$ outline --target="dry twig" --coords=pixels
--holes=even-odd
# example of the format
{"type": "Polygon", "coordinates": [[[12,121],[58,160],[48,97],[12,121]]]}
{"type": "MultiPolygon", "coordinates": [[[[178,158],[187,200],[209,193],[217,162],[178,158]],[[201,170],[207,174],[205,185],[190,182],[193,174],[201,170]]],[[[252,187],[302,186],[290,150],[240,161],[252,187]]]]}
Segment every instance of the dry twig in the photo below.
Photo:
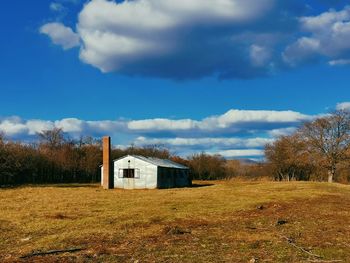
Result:
{"type": "Polygon", "coordinates": [[[68,248],[70,249],[54,250],[44,251],[32,252],[32,253],[20,256],[20,258],[27,258],[37,256],[47,255],[54,254],[64,253],[68,252],[70,253],[77,252],[85,249],[83,248],[68,248]]]}
{"type": "Polygon", "coordinates": [[[332,263],[339,262],[343,262],[343,260],[308,260],[309,262],[318,263],[332,263]]]}
{"type": "Polygon", "coordinates": [[[294,247],[311,256],[318,258],[322,258],[322,256],[315,254],[312,253],[308,251],[302,247],[299,246],[295,244],[295,242],[291,239],[285,236],[281,235],[279,236],[281,237],[287,241],[288,243],[289,244],[294,247]]]}

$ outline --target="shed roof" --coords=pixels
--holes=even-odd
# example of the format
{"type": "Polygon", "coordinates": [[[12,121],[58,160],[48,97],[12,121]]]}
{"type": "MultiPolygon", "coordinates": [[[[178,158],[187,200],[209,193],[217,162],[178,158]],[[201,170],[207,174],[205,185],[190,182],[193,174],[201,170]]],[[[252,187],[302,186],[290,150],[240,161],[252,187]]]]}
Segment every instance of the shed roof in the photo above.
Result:
{"type": "Polygon", "coordinates": [[[161,159],[153,157],[147,157],[139,155],[128,155],[115,160],[113,161],[117,161],[128,157],[132,157],[140,159],[144,161],[160,167],[172,168],[181,169],[189,169],[189,168],[185,166],[172,161],[167,159],[161,159]]]}

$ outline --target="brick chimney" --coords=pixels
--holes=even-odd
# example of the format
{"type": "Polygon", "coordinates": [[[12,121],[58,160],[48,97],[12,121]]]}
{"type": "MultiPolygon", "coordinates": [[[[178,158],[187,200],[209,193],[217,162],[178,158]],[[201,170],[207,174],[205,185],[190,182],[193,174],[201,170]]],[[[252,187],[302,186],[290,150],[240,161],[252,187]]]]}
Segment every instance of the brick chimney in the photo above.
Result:
{"type": "Polygon", "coordinates": [[[104,137],[103,138],[103,188],[106,189],[113,189],[114,187],[114,178],[112,166],[111,157],[111,138],[108,136],[104,137]]]}

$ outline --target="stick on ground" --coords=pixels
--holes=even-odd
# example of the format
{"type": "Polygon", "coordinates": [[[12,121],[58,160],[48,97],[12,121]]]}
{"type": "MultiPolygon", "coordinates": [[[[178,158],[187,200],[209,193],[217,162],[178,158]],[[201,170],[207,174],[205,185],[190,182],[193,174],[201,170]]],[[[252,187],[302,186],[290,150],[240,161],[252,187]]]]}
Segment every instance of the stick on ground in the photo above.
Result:
{"type": "Polygon", "coordinates": [[[68,249],[56,250],[42,251],[36,252],[32,252],[32,253],[21,256],[20,258],[27,258],[37,256],[47,255],[54,254],[65,253],[69,252],[70,253],[77,252],[85,249],[83,248],[70,248],[68,249]]]}
{"type": "Polygon", "coordinates": [[[293,240],[285,236],[281,235],[280,236],[284,239],[289,243],[287,244],[289,244],[294,247],[298,249],[307,254],[316,258],[322,258],[322,256],[315,254],[312,253],[308,251],[302,247],[299,246],[294,243],[293,240]]]}

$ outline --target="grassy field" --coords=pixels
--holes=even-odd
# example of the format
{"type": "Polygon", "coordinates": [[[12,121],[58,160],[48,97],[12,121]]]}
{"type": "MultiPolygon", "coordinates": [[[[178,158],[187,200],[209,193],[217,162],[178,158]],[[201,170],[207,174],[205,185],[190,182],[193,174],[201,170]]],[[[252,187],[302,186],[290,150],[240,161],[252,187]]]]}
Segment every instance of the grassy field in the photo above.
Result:
{"type": "Polygon", "coordinates": [[[71,185],[24,187],[9,189],[0,189],[0,262],[172,262],[350,262],[350,186],[321,183],[232,182],[197,182],[197,187],[184,189],[127,191],[121,190],[104,191],[97,185],[71,185]],[[82,247],[81,251],[41,256],[33,256],[22,259],[20,257],[36,251],[44,251],[82,247]]]}

